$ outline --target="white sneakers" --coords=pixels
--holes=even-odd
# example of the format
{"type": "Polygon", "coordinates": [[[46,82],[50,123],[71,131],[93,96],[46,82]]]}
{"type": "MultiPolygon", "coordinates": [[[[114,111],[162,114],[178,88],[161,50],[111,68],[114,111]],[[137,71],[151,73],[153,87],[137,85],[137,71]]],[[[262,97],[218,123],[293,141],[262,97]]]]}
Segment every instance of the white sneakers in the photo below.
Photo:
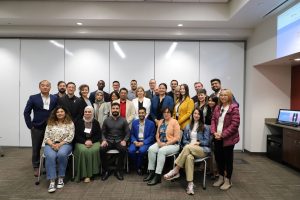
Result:
{"type": "Polygon", "coordinates": [[[227,178],[225,177],[223,185],[219,188],[222,190],[228,190],[232,185],[231,181],[227,178]]]}
{"type": "Polygon", "coordinates": [[[64,186],[63,178],[58,178],[58,182],[57,187],[59,189],[63,188],[64,186]]]}
{"type": "Polygon", "coordinates": [[[220,175],[219,174],[219,179],[212,185],[215,187],[220,187],[221,190],[228,190],[232,185],[231,181],[227,178],[220,175]]]}
{"type": "Polygon", "coordinates": [[[219,186],[223,185],[224,181],[224,177],[221,175],[219,175],[219,177],[217,181],[215,182],[214,182],[213,186],[216,187],[221,187],[219,186]]]}
{"type": "Polygon", "coordinates": [[[192,195],[194,195],[194,186],[193,182],[189,182],[187,187],[186,190],[187,194],[192,195]]]}
{"type": "Polygon", "coordinates": [[[52,193],[56,191],[55,182],[56,181],[50,181],[50,184],[48,190],[49,193],[52,193]]]}
{"type": "Polygon", "coordinates": [[[57,189],[55,188],[60,189],[64,187],[64,183],[63,178],[58,178],[58,180],[57,187],[55,185],[55,180],[51,180],[48,188],[48,192],[51,193],[55,192],[56,190],[57,189]]]}

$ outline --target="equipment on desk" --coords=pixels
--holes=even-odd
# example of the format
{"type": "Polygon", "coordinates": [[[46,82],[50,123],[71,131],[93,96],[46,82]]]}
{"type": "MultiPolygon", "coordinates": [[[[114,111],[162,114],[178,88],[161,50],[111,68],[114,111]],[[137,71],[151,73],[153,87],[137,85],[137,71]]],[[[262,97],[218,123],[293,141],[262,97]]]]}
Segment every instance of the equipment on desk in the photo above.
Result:
{"type": "Polygon", "coordinates": [[[277,121],[276,123],[289,126],[293,126],[297,127],[300,126],[300,111],[298,110],[280,109],[278,115],[277,121]]]}

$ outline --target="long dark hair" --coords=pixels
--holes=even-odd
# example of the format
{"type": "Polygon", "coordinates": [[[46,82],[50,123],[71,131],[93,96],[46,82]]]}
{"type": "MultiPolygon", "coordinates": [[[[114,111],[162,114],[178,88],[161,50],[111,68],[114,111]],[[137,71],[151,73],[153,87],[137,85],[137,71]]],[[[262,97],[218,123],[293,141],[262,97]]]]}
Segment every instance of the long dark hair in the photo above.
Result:
{"type": "Polygon", "coordinates": [[[65,122],[65,124],[69,124],[73,122],[72,121],[71,115],[67,109],[62,106],[58,106],[52,111],[47,123],[49,125],[55,125],[58,121],[58,119],[56,115],[56,112],[60,109],[64,110],[65,114],[64,124],[65,122]]]}
{"type": "Polygon", "coordinates": [[[192,117],[190,125],[190,129],[192,130],[194,126],[195,122],[193,115],[195,111],[198,111],[200,115],[200,118],[198,123],[199,125],[196,131],[198,132],[196,133],[201,132],[205,131],[204,130],[204,120],[203,111],[201,109],[197,108],[195,108],[192,113],[192,117]]]}
{"type": "Polygon", "coordinates": [[[182,95],[180,92],[180,100],[183,101],[188,97],[189,97],[189,88],[187,84],[181,84],[180,87],[183,86],[185,90],[185,93],[184,100],[182,95]]]}

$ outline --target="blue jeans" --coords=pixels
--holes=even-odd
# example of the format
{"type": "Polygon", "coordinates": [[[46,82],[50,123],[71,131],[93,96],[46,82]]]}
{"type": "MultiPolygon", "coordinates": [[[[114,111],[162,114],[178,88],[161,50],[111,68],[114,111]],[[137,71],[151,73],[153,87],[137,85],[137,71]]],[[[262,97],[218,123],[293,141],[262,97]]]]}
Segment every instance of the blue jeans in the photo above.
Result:
{"type": "Polygon", "coordinates": [[[60,177],[64,177],[68,161],[68,155],[71,153],[72,149],[72,145],[68,144],[63,144],[58,151],[54,151],[49,145],[45,145],[44,152],[46,158],[45,159],[46,171],[47,175],[47,179],[50,180],[56,179],[57,175],[56,170],[56,163],[58,162],[59,167],[58,168],[58,176],[60,177]]]}

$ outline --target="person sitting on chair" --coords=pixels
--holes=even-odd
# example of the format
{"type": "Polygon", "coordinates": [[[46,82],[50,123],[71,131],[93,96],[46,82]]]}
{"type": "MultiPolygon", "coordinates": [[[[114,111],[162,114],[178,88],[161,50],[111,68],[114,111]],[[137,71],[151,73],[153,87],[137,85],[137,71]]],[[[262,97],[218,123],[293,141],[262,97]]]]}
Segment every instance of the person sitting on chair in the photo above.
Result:
{"type": "Polygon", "coordinates": [[[138,175],[142,175],[142,168],[143,160],[145,153],[147,153],[148,148],[154,143],[155,133],[155,123],[147,119],[145,119],[146,114],[146,108],[144,107],[140,107],[138,111],[139,119],[133,121],[132,125],[131,134],[131,144],[128,149],[129,156],[135,161],[137,171],[138,175]]]}
{"type": "Polygon", "coordinates": [[[90,178],[99,173],[100,165],[100,148],[101,130],[99,122],[94,118],[94,110],[92,106],[86,106],[84,110],[84,114],[83,118],[76,121],[75,126],[75,138],[74,140],[75,144],[75,148],[74,152],[75,160],[76,177],[75,179],[78,183],[83,177],[85,183],[90,183],[90,178]]]}
{"type": "Polygon", "coordinates": [[[71,141],[72,142],[74,135],[74,125],[71,116],[65,108],[58,106],[52,112],[48,121],[46,129],[44,138],[45,146],[44,150],[46,171],[47,175],[47,179],[51,181],[48,189],[48,193],[55,192],[56,189],[55,184],[55,180],[57,177],[57,171],[56,173],[57,168],[56,164],[58,160],[58,176],[57,189],[64,187],[64,181],[65,173],[68,161],[68,157],[71,153],[72,149],[71,141]]]}
{"type": "Polygon", "coordinates": [[[127,149],[126,144],[130,137],[129,126],[126,119],[120,116],[120,104],[115,102],[114,101],[111,105],[112,116],[110,116],[103,122],[102,131],[102,141],[100,150],[102,161],[102,167],[104,171],[102,176],[102,180],[105,181],[110,175],[107,164],[108,162],[106,155],[106,152],[110,150],[115,149],[119,151],[117,159],[117,168],[115,172],[115,176],[120,180],[123,180],[123,170],[124,164],[123,166],[125,155],[126,157],[127,149]]]}
{"type": "Polygon", "coordinates": [[[164,117],[158,122],[158,126],[156,136],[156,143],[150,146],[148,153],[148,166],[149,174],[144,180],[150,186],[155,185],[161,182],[161,175],[165,162],[166,156],[173,154],[178,152],[180,148],[178,143],[180,139],[180,128],[179,124],[177,120],[172,118],[172,112],[170,108],[166,107],[162,112],[164,117]]]}
{"type": "Polygon", "coordinates": [[[193,116],[190,124],[188,124],[184,130],[182,144],[183,142],[184,147],[182,151],[177,158],[175,162],[176,165],[171,171],[164,175],[165,180],[171,180],[179,177],[180,173],[179,172],[180,168],[185,168],[186,178],[188,183],[187,190],[187,194],[193,195],[194,193],[193,175],[194,171],[194,158],[202,158],[206,156],[210,151],[210,130],[208,126],[204,125],[202,112],[198,107],[193,111],[192,116],[193,116]]]}

